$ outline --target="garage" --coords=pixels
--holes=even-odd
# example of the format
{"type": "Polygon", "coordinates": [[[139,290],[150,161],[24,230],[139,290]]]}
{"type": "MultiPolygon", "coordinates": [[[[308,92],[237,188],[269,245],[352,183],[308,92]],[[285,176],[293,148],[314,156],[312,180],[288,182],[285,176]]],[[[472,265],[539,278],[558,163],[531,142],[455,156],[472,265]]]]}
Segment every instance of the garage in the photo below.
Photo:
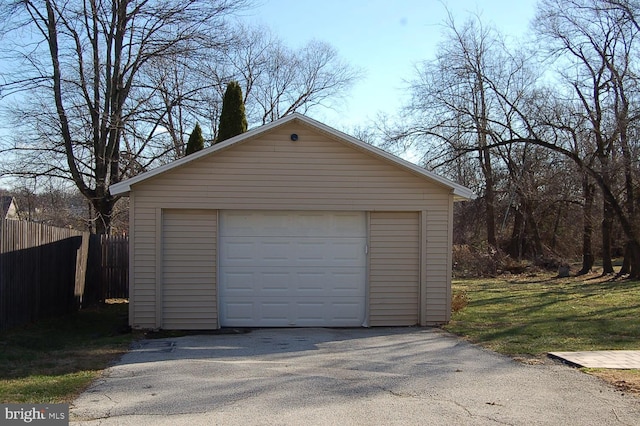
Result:
{"type": "Polygon", "coordinates": [[[367,239],[365,212],[240,211],[220,211],[220,239],[219,282],[220,324],[224,327],[354,326],[360,326],[364,323],[366,310],[365,297],[367,239]]]}
{"type": "Polygon", "coordinates": [[[231,327],[358,327],[432,325],[447,323],[451,314],[451,276],[454,203],[474,197],[471,190],[310,118],[295,113],[111,186],[111,194],[129,197],[130,267],[129,322],[134,329],[215,329],[231,327]]]}

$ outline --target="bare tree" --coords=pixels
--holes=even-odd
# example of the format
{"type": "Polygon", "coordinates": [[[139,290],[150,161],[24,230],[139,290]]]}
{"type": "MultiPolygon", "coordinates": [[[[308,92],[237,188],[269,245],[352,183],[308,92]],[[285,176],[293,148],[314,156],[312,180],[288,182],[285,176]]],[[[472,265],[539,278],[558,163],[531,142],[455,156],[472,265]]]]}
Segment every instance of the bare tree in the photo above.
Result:
{"type": "Polygon", "coordinates": [[[497,225],[497,204],[499,177],[505,165],[497,155],[495,143],[512,137],[511,128],[518,125],[501,97],[507,94],[517,100],[528,83],[522,59],[512,55],[508,52],[499,34],[492,28],[483,26],[478,17],[474,17],[458,27],[450,15],[446,23],[444,40],[440,44],[435,60],[422,63],[417,70],[417,78],[411,82],[412,101],[408,108],[411,118],[411,124],[397,135],[394,139],[413,139],[429,153],[428,166],[440,168],[444,165],[454,166],[453,170],[466,170],[462,163],[476,160],[480,173],[478,177],[482,191],[485,210],[486,240],[493,248],[498,248],[497,225]]]}
{"type": "Polygon", "coordinates": [[[602,229],[604,273],[612,273],[610,241],[614,215],[618,219],[627,237],[627,257],[629,261],[629,271],[635,277],[640,276],[640,236],[638,220],[635,215],[637,175],[637,144],[629,135],[638,125],[639,114],[637,104],[640,99],[638,89],[637,70],[634,66],[638,51],[636,40],[640,29],[635,20],[635,12],[639,11],[637,2],[598,0],[544,0],[540,5],[536,20],[538,24],[536,28],[542,45],[547,46],[547,53],[559,63],[559,73],[561,80],[569,90],[558,95],[568,97],[572,94],[588,125],[590,143],[569,149],[552,144],[551,148],[563,151],[581,165],[597,182],[603,194],[603,218],[602,229]],[[618,196],[617,178],[624,180],[622,197],[618,196]],[[593,149],[584,152],[585,146],[593,149]]]}
{"type": "MultiPolygon", "coordinates": [[[[527,64],[535,64],[532,55],[514,48],[507,48],[497,33],[486,27],[476,17],[457,27],[451,18],[447,21],[445,38],[434,60],[423,63],[418,69],[418,78],[412,81],[411,125],[395,132],[390,139],[404,143],[413,141],[411,148],[421,147],[426,150],[425,165],[439,169],[468,185],[484,185],[486,239],[490,244],[501,236],[501,245],[514,259],[525,256],[537,259],[564,246],[564,253],[573,252],[574,248],[562,241],[560,235],[583,236],[583,270],[588,271],[593,266],[592,234],[593,230],[594,172],[602,170],[597,156],[589,156],[597,147],[592,128],[594,115],[584,114],[584,106],[580,98],[568,96],[576,90],[559,90],[555,87],[544,88],[542,82],[554,77],[549,73],[542,80],[527,64]],[[468,168],[472,160],[479,164],[475,172],[468,168]],[[582,230],[573,225],[581,218],[584,224],[582,230]],[[568,226],[563,222],[573,220],[568,226]]],[[[538,40],[536,46],[552,46],[551,42],[538,40]]]]}
{"type": "Polygon", "coordinates": [[[13,43],[4,53],[17,67],[2,85],[2,94],[22,92],[20,100],[30,102],[17,109],[31,130],[11,148],[20,166],[14,173],[27,175],[44,174],[72,180],[80,191],[91,203],[96,213],[95,230],[100,233],[109,233],[113,209],[117,199],[109,193],[109,186],[119,181],[128,168],[120,168],[123,151],[128,164],[137,164],[142,168],[161,152],[149,153],[147,141],[155,135],[153,128],[130,130],[137,124],[136,119],[150,112],[149,101],[159,88],[148,79],[143,78],[153,62],[183,58],[198,58],[203,49],[224,43],[224,18],[237,9],[246,5],[245,1],[219,0],[11,0],[0,5],[3,35],[13,43]],[[132,147],[134,138],[139,144],[132,147]]]}
{"type": "Polygon", "coordinates": [[[265,27],[251,27],[235,24],[228,27],[224,44],[220,43],[200,57],[184,56],[154,58],[144,70],[144,79],[152,91],[135,123],[130,121],[130,128],[124,135],[128,149],[142,154],[135,157],[136,162],[126,162],[122,165],[133,173],[147,169],[159,162],[164,162],[182,157],[188,132],[197,122],[203,124],[203,133],[209,144],[218,139],[222,100],[229,81],[238,81],[243,89],[245,107],[249,126],[261,125],[296,111],[306,113],[320,107],[331,108],[344,97],[348,89],[362,74],[339,57],[335,48],[326,43],[313,41],[299,49],[288,48],[265,27]]]}
{"type": "Polygon", "coordinates": [[[268,29],[260,27],[251,29],[239,25],[236,30],[235,40],[239,43],[227,51],[225,68],[221,68],[219,63],[213,65],[211,74],[218,76],[223,91],[230,79],[238,81],[243,89],[247,118],[250,124],[264,124],[295,112],[306,113],[321,106],[329,108],[346,95],[347,91],[362,75],[361,71],[350,65],[340,57],[338,51],[328,43],[315,40],[310,41],[301,48],[292,49],[284,45],[282,41],[272,35],[268,29]]]}

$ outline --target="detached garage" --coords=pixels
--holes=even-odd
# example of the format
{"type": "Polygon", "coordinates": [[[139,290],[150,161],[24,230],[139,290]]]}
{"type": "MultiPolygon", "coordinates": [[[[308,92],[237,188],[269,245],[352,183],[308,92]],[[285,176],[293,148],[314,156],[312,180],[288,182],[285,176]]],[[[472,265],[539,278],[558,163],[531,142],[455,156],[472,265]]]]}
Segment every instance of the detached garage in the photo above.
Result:
{"type": "Polygon", "coordinates": [[[279,327],[432,325],[447,322],[450,316],[452,220],[453,202],[473,197],[472,191],[300,114],[294,114],[110,187],[112,193],[130,196],[130,323],[134,328],[169,329],[214,329],[222,327],[279,327]]]}

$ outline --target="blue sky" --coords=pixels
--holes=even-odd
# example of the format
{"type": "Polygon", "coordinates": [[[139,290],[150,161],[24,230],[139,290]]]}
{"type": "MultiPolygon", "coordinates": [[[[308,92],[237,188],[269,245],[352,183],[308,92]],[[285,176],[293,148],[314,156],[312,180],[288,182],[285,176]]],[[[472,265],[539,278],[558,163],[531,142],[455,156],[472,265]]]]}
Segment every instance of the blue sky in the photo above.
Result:
{"type": "MultiPolygon", "coordinates": [[[[359,126],[363,128],[381,112],[392,115],[398,112],[403,102],[402,97],[404,81],[412,78],[415,63],[434,58],[435,49],[441,38],[448,7],[457,23],[462,23],[473,14],[479,15],[485,25],[493,25],[504,34],[516,38],[525,34],[534,15],[536,0],[313,0],[255,0],[259,5],[243,13],[242,20],[267,26],[291,48],[301,47],[312,39],[322,40],[334,46],[345,60],[364,71],[366,77],[355,85],[348,95],[346,103],[337,104],[335,110],[319,109],[311,111],[310,116],[340,130],[348,132],[359,126]]],[[[6,130],[0,121],[0,137],[7,135],[6,130]]]]}
{"type": "Polygon", "coordinates": [[[432,58],[441,36],[447,8],[451,11],[456,23],[462,23],[473,14],[479,15],[485,25],[492,25],[508,36],[517,38],[524,35],[534,14],[536,0],[530,0],[326,0],[318,1],[296,0],[260,0],[262,5],[245,14],[243,20],[266,25],[279,36],[292,48],[299,47],[312,39],[324,40],[337,48],[342,58],[365,71],[365,78],[356,85],[350,93],[348,105],[339,105],[335,112],[324,109],[311,112],[311,116],[341,130],[348,130],[354,127],[363,127],[369,119],[374,119],[379,112],[396,113],[402,104],[401,94],[404,81],[412,78],[414,66],[418,62],[432,58]]]}

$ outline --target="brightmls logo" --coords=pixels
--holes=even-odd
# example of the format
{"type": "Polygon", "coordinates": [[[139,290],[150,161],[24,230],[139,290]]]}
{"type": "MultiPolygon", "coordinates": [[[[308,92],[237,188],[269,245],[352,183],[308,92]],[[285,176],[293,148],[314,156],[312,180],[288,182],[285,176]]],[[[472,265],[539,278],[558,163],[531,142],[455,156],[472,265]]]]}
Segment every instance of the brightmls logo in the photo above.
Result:
{"type": "Polygon", "coordinates": [[[5,407],[5,420],[21,420],[26,423],[30,423],[34,420],[46,420],[46,409],[36,410],[35,406],[30,409],[26,410],[23,407],[19,410],[15,410],[5,407]]]}
{"type": "Polygon", "coordinates": [[[69,404],[1,404],[0,425],[34,424],[42,426],[69,425],[69,404]]]}

